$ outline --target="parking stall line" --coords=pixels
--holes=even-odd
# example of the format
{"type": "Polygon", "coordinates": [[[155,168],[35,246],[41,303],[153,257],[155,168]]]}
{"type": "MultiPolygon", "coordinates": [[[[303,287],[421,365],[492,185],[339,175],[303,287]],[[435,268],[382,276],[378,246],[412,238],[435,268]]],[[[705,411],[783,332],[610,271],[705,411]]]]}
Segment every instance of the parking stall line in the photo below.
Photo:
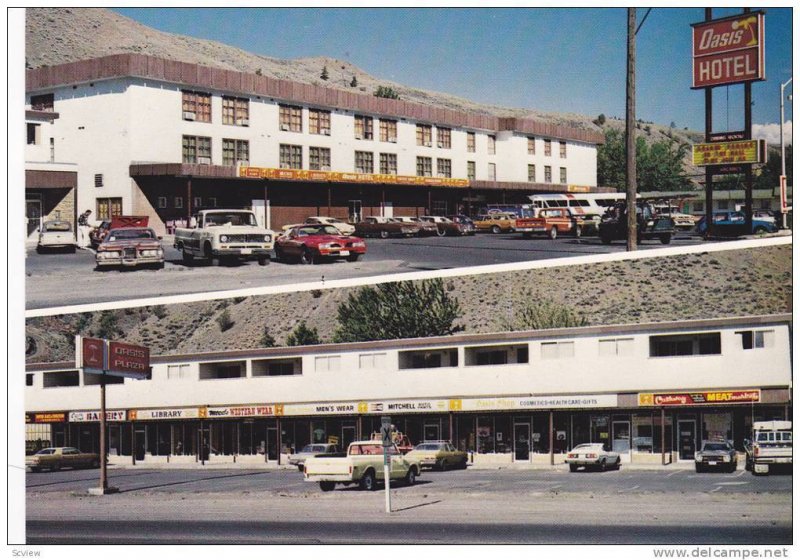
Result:
{"type": "Polygon", "coordinates": [[[681,471],[676,470],[666,475],[667,478],[671,477],[680,473],[681,471]]]}
{"type": "Polygon", "coordinates": [[[714,493],[719,491],[723,489],[722,488],[721,486],[716,486],[714,489],[710,490],[709,494],[710,493],[714,493]]]}
{"type": "Polygon", "coordinates": [[[636,485],[630,488],[622,489],[621,489],[617,491],[618,493],[631,492],[636,490],[641,487],[639,486],[641,485],[636,485]]]}

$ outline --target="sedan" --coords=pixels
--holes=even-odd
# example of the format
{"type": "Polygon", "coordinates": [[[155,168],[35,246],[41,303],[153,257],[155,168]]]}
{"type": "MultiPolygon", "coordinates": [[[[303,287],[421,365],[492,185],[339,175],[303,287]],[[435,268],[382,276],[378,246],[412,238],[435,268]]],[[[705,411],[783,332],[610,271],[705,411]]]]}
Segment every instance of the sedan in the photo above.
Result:
{"type": "Polygon", "coordinates": [[[405,224],[409,224],[418,228],[419,228],[418,236],[422,237],[438,235],[438,229],[435,224],[422,221],[420,218],[408,216],[396,216],[391,219],[405,224]]]}
{"type": "Polygon", "coordinates": [[[46,221],[43,225],[39,235],[37,247],[37,252],[42,253],[46,249],[65,249],[71,252],[75,252],[76,248],[76,240],[72,225],[69,221],[56,220],[54,221],[46,221]]]}
{"type": "Polygon", "coordinates": [[[131,227],[110,230],[101,244],[97,247],[96,264],[98,268],[114,266],[128,267],[149,266],[160,268],[164,268],[164,252],[159,238],[151,228],[141,227],[131,227]]]}
{"type": "Polygon", "coordinates": [[[621,462],[619,453],[614,452],[609,450],[607,445],[600,443],[585,443],[577,446],[570,451],[567,455],[566,463],[568,464],[571,472],[576,472],[579,467],[585,467],[586,470],[593,468],[604,471],[609,468],[619,468],[621,462]]]}
{"type": "Polygon", "coordinates": [[[296,260],[303,264],[312,264],[320,262],[324,259],[344,258],[351,262],[357,261],[366,251],[366,243],[360,237],[341,235],[338,229],[331,225],[313,225],[308,224],[296,226],[288,230],[286,234],[277,238],[275,242],[276,259],[281,260],[296,260]]]}
{"type": "Polygon", "coordinates": [[[84,453],[73,447],[52,447],[39,450],[36,454],[26,457],[25,462],[27,468],[34,472],[38,472],[45,468],[55,472],[65,467],[78,468],[98,468],[100,465],[100,459],[98,454],[94,453],[84,453]]]}
{"type": "Polygon", "coordinates": [[[421,216],[421,220],[436,225],[438,234],[439,236],[450,235],[460,236],[469,234],[469,227],[453,221],[448,218],[440,216],[421,216]]]}
{"type": "MultiPolygon", "coordinates": [[[[745,226],[746,219],[744,213],[739,211],[722,211],[713,213],[713,233],[717,235],[726,236],[746,235],[745,226]]],[[[751,233],[755,235],[778,232],[778,228],[774,221],[768,221],[758,218],[754,215],[752,221],[752,226],[751,233]]],[[[705,234],[707,230],[705,216],[703,216],[697,223],[696,229],[698,233],[705,234]]]]}
{"type": "Polygon", "coordinates": [[[418,445],[412,450],[405,455],[410,460],[419,462],[421,468],[430,468],[444,471],[448,468],[458,468],[465,469],[467,466],[467,453],[457,449],[449,442],[426,442],[418,445]]]}
{"type": "Polygon", "coordinates": [[[333,225],[342,235],[351,235],[355,233],[355,226],[344,221],[335,218],[322,216],[316,216],[314,217],[308,217],[305,222],[306,224],[321,225],[333,225]]]}
{"type": "Polygon", "coordinates": [[[452,215],[447,217],[454,222],[462,225],[466,231],[466,235],[475,235],[476,229],[474,222],[471,218],[467,216],[462,214],[452,215]]]}
{"type": "Polygon", "coordinates": [[[697,473],[712,469],[718,469],[729,472],[735,472],[737,468],[737,455],[735,450],[727,441],[704,441],[701,447],[701,450],[695,453],[695,469],[697,473]]]}

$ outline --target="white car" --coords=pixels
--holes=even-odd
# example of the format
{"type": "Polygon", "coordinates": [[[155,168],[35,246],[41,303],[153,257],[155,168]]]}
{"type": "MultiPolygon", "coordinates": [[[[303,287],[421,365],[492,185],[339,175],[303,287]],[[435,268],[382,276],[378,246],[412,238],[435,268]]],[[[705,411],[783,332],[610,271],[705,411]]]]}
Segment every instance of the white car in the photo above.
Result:
{"type": "Polygon", "coordinates": [[[308,217],[305,222],[307,224],[312,224],[331,225],[335,227],[344,235],[352,235],[355,231],[355,226],[352,225],[335,218],[322,216],[318,216],[314,217],[308,217]]]}
{"type": "Polygon", "coordinates": [[[585,467],[586,470],[593,468],[604,471],[610,468],[614,468],[618,469],[620,465],[620,457],[619,453],[610,451],[606,445],[602,443],[584,443],[577,446],[570,451],[567,455],[566,463],[568,464],[571,472],[576,472],[579,467],[585,467]]]}
{"type": "Polygon", "coordinates": [[[71,222],[62,220],[45,221],[38,237],[37,252],[42,253],[46,249],[66,249],[74,253],[76,249],[76,239],[71,222]]]}

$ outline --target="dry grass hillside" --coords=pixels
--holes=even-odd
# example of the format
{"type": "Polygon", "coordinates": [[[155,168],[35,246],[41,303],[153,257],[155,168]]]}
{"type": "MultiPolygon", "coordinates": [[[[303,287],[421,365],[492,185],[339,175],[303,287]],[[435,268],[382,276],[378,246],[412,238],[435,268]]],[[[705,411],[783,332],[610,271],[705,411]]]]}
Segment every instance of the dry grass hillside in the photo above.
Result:
{"type": "MultiPolygon", "coordinates": [[[[695,254],[586,265],[563,266],[537,270],[465,276],[445,280],[446,289],[462,304],[463,316],[457,321],[469,333],[497,332],[528,301],[552,301],[570,306],[584,316],[591,325],[616,324],[790,312],[792,308],[792,246],[776,247],[695,254]]],[[[323,290],[202,302],[38,318],[27,320],[28,362],[47,362],[74,359],[73,342],[75,334],[96,335],[100,326],[112,327],[120,339],[150,346],[153,354],[191,353],[218,350],[259,348],[265,325],[279,346],[285,344],[286,337],[301,319],[317,329],[323,342],[330,341],[336,326],[336,309],[353,289],[323,290]],[[217,320],[226,311],[234,323],[223,333],[217,320]]]]}

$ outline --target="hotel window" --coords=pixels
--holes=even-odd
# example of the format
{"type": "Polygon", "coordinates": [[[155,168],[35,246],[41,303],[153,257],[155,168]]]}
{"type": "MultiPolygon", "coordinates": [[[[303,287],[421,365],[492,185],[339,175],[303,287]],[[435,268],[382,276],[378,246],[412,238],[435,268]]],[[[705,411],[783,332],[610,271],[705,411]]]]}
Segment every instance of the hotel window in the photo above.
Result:
{"type": "Polygon", "coordinates": [[[380,129],[380,142],[386,142],[397,143],[397,120],[380,119],[379,123],[380,129]]]}
{"type": "Polygon", "coordinates": [[[450,159],[445,159],[437,158],[437,176],[440,177],[448,178],[452,177],[452,163],[450,159]]]}
{"type": "Polygon", "coordinates": [[[397,175],[397,155],[389,153],[380,153],[380,173],[382,174],[397,175]]]}
{"type": "Polygon", "coordinates": [[[774,331],[770,330],[760,331],[737,331],[737,334],[741,336],[742,342],[742,348],[745,350],[760,348],[768,348],[774,346],[774,331]]]}
{"type": "Polygon", "coordinates": [[[183,154],[183,163],[200,164],[211,164],[211,137],[187,136],[183,136],[182,142],[183,154]]]}
{"type": "Polygon", "coordinates": [[[281,144],[279,148],[279,156],[280,168],[285,169],[302,169],[302,146],[294,145],[281,144]]]}
{"type": "Polygon", "coordinates": [[[487,153],[491,155],[496,154],[496,137],[493,135],[488,135],[487,138],[487,144],[488,150],[487,148],[487,153]]]}
{"type": "Polygon", "coordinates": [[[417,156],[417,176],[429,177],[432,176],[432,158],[428,157],[417,156]]]}
{"type": "Polygon", "coordinates": [[[564,167],[560,167],[560,183],[562,184],[566,184],[567,182],[567,169],[564,167]]]}
{"type": "Polygon", "coordinates": [[[544,169],[544,182],[547,183],[552,183],[552,173],[551,166],[545,166],[544,169]]]}
{"type": "Polygon", "coordinates": [[[26,386],[33,386],[34,378],[34,374],[29,373],[27,374],[26,375],[26,386]]]}
{"type": "Polygon", "coordinates": [[[565,342],[545,342],[541,343],[541,359],[561,359],[574,357],[574,342],[570,341],[565,342]]]}
{"type": "Polygon", "coordinates": [[[489,163],[488,166],[488,180],[492,181],[496,180],[496,164],[494,163],[489,163]]]}
{"type": "Polygon", "coordinates": [[[249,100],[246,98],[241,98],[222,96],[222,122],[227,125],[244,126],[249,126],[249,100]]]}
{"type": "Polygon", "coordinates": [[[532,164],[528,164],[528,182],[535,182],[536,180],[536,166],[532,164]]]}
{"type": "Polygon", "coordinates": [[[451,129],[447,128],[437,128],[437,147],[447,149],[451,149],[451,129]]]}
{"type": "Polygon", "coordinates": [[[160,197],[162,196],[158,197],[158,207],[159,209],[163,209],[167,208],[167,197],[160,197]]]}
{"type": "Polygon", "coordinates": [[[315,170],[330,171],[330,149],[321,147],[309,147],[309,169],[315,170]]]}
{"type": "Polygon", "coordinates": [[[467,164],[467,176],[468,180],[475,180],[476,178],[476,163],[473,161],[468,161],[467,164]]]}
{"type": "Polygon", "coordinates": [[[189,364],[181,364],[177,365],[167,365],[167,379],[185,379],[189,377],[189,364]]]}
{"type": "Polygon", "coordinates": [[[177,197],[174,197],[174,208],[178,209],[182,209],[183,207],[183,197],[179,196],[175,196],[177,197]]]}
{"type": "Polygon", "coordinates": [[[720,332],[712,333],[689,335],[674,335],[650,336],[650,357],[686,356],[699,355],[717,355],[721,354],[721,347],[720,332]]]}
{"type": "Polygon", "coordinates": [[[385,367],[386,357],[386,353],[373,353],[369,354],[359,354],[359,369],[381,369],[385,367]]]}
{"type": "Polygon", "coordinates": [[[559,141],[559,146],[560,158],[566,158],[567,156],[567,145],[566,141],[559,141]]]}
{"type": "Polygon", "coordinates": [[[207,200],[207,207],[210,208],[216,208],[217,206],[217,201],[216,197],[208,197],[207,200]]]}
{"type": "Polygon", "coordinates": [[[598,345],[600,356],[629,356],[633,355],[634,342],[634,338],[622,338],[618,339],[600,339],[598,345]]]}
{"type": "Polygon", "coordinates": [[[223,165],[230,166],[239,165],[240,161],[242,165],[249,165],[249,141],[245,140],[229,139],[223,139],[222,143],[223,159],[223,165]]]}
{"type": "Polygon", "coordinates": [[[544,143],[544,156],[551,156],[552,148],[552,144],[551,140],[545,138],[544,143]]]}
{"type": "Polygon", "coordinates": [[[185,120],[211,123],[211,94],[207,93],[182,90],[182,118],[185,120]]]}
{"type": "Polygon", "coordinates": [[[309,109],[309,133],[313,134],[330,135],[331,112],[317,109],[309,109]]]}
{"type": "Polygon", "coordinates": [[[373,140],[373,118],[369,116],[354,115],[354,123],[355,139],[373,140]]]}
{"type": "Polygon", "coordinates": [[[416,142],[418,146],[426,146],[430,147],[432,144],[432,129],[431,125],[416,124],[416,142]]]}
{"type": "Polygon", "coordinates": [[[54,93],[49,93],[51,94],[46,94],[31,96],[31,109],[35,111],[54,111],[54,93]]]}
{"type": "Polygon", "coordinates": [[[193,207],[194,209],[198,209],[202,208],[202,197],[193,197],[192,201],[193,207]]]}
{"type": "Polygon", "coordinates": [[[40,124],[32,123],[27,123],[27,145],[39,145],[41,142],[41,133],[40,135],[41,128],[40,124]]]}
{"type": "Polygon", "coordinates": [[[122,215],[122,198],[98,198],[96,201],[96,220],[110,220],[112,217],[122,215]]]}
{"type": "Polygon", "coordinates": [[[475,145],[475,133],[473,132],[467,132],[467,152],[472,152],[473,154],[476,150],[475,145]]]}
{"type": "Polygon", "coordinates": [[[367,173],[369,174],[374,173],[374,157],[372,152],[355,151],[355,173],[367,173]]]}
{"type": "Polygon", "coordinates": [[[302,132],[302,108],[298,106],[283,105],[279,105],[279,120],[280,130],[285,131],[298,132],[302,132]]]}
{"type": "Polygon", "coordinates": [[[527,153],[530,155],[535,155],[535,138],[533,137],[528,137],[527,140],[527,153]]]}
{"type": "Polygon", "coordinates": [[[315,372],[324,372],[337,371],[340,369],[341,361],[341,356],[319,356],[315,358],[315,372]]]}

